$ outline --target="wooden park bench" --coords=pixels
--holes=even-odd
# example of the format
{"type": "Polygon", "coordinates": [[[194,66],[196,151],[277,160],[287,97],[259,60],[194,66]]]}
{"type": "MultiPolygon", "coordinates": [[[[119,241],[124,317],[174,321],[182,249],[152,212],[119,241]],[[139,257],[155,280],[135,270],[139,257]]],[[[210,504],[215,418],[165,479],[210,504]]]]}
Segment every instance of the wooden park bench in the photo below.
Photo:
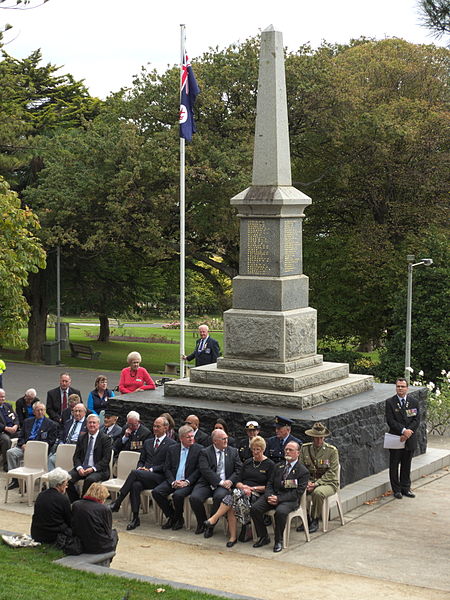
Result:
{"type": "Polygon", "coordinates": [[[71,352],[71,356],[75,358],[91,359],[97,359],[101,356],[101,352],[92,350],[94,349],[91,346],[77,343],[70,342],[69,344],[71,352]]]}

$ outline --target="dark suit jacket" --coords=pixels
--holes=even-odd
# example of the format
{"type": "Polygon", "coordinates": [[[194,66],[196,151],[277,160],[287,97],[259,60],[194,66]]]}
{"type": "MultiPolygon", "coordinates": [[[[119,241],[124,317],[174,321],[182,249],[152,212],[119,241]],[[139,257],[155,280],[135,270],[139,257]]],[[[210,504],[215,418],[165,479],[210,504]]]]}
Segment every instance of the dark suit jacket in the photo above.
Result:
{"type": "MultiPolygon", "coordinates": [[[[97,472],[105,474],[107,479],[110,475],[109,468],[109,464],[111,456],[112,445],[112,441],[110,437],[99,431],[97,437],[94,447],[94,451],[93,455],[94,461],[94,466],[97,472]]],[[[80,437],[77,442],[73,459],[74,468],[77,469],[77,467],[83,466],[88,444],[89,436],[87,434],[80,437]]]]}
{"type": "Polygon", "coordinates": [[[111,551],[115,549],[116,541],[112,531],[112,514],[110,508],[104,504],[88,499],[82,499],[73,503],[72,508],[72,531],[74,535],[80,538],[84,553],[88,553],[97,554],[111,551]]]}
{"type": "Polygon", "coordinates": [[[186,357],[188,361],[189,361],[195,358],[195,365],[200,366],[208,364],[216,363],[218,358],[220,354],[220,350],[218,342],[214,338],[208,337],[204,348],[200,353],[199,349],[199,345],[202,340],[199,338],[196,342],[196,347],[194,351],[186,357]]]}
{"type": "MultiPolygon", "coordinates": [[[[66,443],[66,439],[71,429],[74,422],[74,421],[73,417],[65,421],[63,426],[59,433],[59,437],[62,443],[66,443]]],[[[84,434],[85,434],[87,430],[86,425],[86,418],[85,418],[82,425],[79,435],[79,437],[84,434]]]]}
{"type": "Polygon", "coordinates": [[[35,541],[46,543],[51,543],[55,542],[58,534],[63,533],[67,535],[71,533],[71,507],[69,498],[66,494],[62,494],[57,490],[53,488],[49,488],[38,494],[35,504],[31,527],[31,535],[35,541]]]}
{"type": "MultiPolygon", "coordinates": [[[[201,475],[200,483],[206,483],[214,488],[214,489],[218,487],[220,482],[220,476],[216,473],[217,466],[216,451],[215,447],[212,445],[202,451],[199,460],[199,464],[201,475]]],[[[227,447],[225,451],[225,475],[226,479],[232,481],[233,485],[237,483],[239,474],[242,464],[239,457],[238,450],[232,447],[227,447]]]]}
{"type": "Polygon", "coordinates": [[[105,426],[102,426],[101,431],[107,435],[112,438],[113,447],[115,443],[122,435],[122,429],[119,425],[115,424],[109,433],[106,432],[106,430],[105,426]]]}
{"type": "MultiPolygon", "coordinates": [[[[12,407],[10,403],[4,401],[3,405],[7,410],[8,414],[13,422],[13,426],[17,424],[19,426],[19,422],[17,416],[12,407]]],[[[7,425],[7,421],[5,421],[3,417],[3,413],[0,409],[0,433],[2,433],[7,425]]],[[[14,438],[17,435],[19,434],[14,434],[14,438]]],[[[10,434],[5,434],[8,435],[10,434]]]]}
{"type": "Polygon", "coordinates": [[[211,445],[211,440],[209,435],[200,429],[195,430],[195,439],[196,443],[206,448],[207,447],[211,445]]]}
{"type": "MultiPolygon", "coordinates": [[[[41,427],[34,441],[46,441],[50,449],[56,441],[58,433],[58,428],[55,422],[52,421],[46,417],[44,417],[41,427]]],[[[17,444],[20,447],[25,444],[28,440],[32,430],[35,420],[34,416],[29,418],[25,419],[23,427],[19,432],[19,438],[17,444]]]]}
{"type": "MultiPolygon", "coordinates": [[[[50,419],[51,419],[57,422],[61,422],[61,391],[59,385],[58,387],[48,391],[47,394],[46,407],[46,411],[50,419]]],[[[70,387],[67,390],[67,396],[70,396],[72,394],[77,394],[81,400],[81,395],[80,391],[70,387]]]]}
{"type": "Polygon", "coordinates": [[[298,460],[289,475],[287,481],[296,481],[295,487],[290,488],[286,487],[283,479],[283,475],[285,467],[285,463],[277,463],[268,482],[264,496],[277,495],[279,502],[296,502],[299,506],[302,494],[305,492],[309,478],[309,470],[298,460]]]}
{"type": "Polygon", "coordinates": [[[155,473],[164,473],[164,467],[167,454],[169,447],[177,444],[174,440],[166,436],[157,449],[154,448],[155,437],[152,437],[147,439],[144,444],[139,460],[137,464],[137,468],[141,467],[152,468],[155,473]]]}
{"type": "Polygon", "coordinates": [[[271,437],[267,440],[266,455],[272,460],[276,463],[280,462],[284,462],[284,448],[287,443],[292,441],[297,442],[301,447],[301,441],[297,438],[290,433],[283,445],[283,449],[281,449],[279,437],[278,439],[276,436],[271,437]]]}
{"type": "Polygon", "coordinates": [[[411,396],[407,395],[405,408],[402,408],[399,398],[396,395],[386,400],[385,411],[386,409],[386,420],[389,427],[389,433],[397,435],[401,435],[404,428],[413,430],[414,434],[405,442],[405,449],[412,451],[417,447],[417,439],[416,432],[419,426],[420,420],[420,412],[418,400],[411,396]]]}
{"type": "MultiPolygon", "coordinates": [[[[23,396],[16,401],[16,411],[19,422],[19,426],[22,427],[23,425],[24,420],[30,416],[28,413],[25,397],[23,396]]],[[[36,402],[41,402],[37,396],[33,401],[32,404],[36,402]]]]}
{"type": "Polygon", "coordinates": [[[144,446],[144,442],[153,434],[148,428],[141,424],[137,430],[130,435],[127,439],[125,443],[121,442],[127,428],[127,425],[124,426],[121,431],[121,435],[117,437],[116,441],[114,443],[114,451],[117,455],[121,450],[141,452],[144,446]]]}
{"type": "MultiPolygon", "coordinates": [[[[199,457],[204,447],[194,443],[189,450],[185,466],[185,479],[189,481],[190,485],[194,485],[200,476],[199,463],[199,457]]],[[[177,443],[176,445],[172,445],[168,448],[164,468],[164,473],[167,481],[171,484],[176,480],[176,476],[180,461],[181,443],[177,443]]]]}

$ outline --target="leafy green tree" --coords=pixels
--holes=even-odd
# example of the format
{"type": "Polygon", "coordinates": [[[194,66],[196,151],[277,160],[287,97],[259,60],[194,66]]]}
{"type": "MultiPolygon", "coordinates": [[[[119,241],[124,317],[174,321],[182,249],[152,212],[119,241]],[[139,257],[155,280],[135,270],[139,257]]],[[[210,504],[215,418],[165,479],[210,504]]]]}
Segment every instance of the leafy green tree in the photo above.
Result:
{"type": "Polygon", "coordinates": [[[45,266],[45,254],[36,236],[39,225],[37,218],[28,207],[22,208],[16,193],[12,191],[0,175],[0,279],[3,283],[0,287],[0,345],[13,344],[20,347],[23,343],[20,334],[20,328],[24,327],[29,313],[29,308],[23,293],[23,289],[27,284],[27,279],[29,272],[34,272],[45,266]]]}

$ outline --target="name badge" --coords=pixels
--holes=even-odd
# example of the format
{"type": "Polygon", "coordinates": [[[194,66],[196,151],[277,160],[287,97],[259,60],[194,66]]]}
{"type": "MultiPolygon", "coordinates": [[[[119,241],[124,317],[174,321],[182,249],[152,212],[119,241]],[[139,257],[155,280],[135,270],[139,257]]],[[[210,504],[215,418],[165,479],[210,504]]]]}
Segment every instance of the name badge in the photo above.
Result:
{"type": "Polygon", "coordinates": [[[43,433],[42,431],[40,436],[42,440],[48,439],[47,438],[47,433],[45,430],[43,433]]]}
{"type": "Polygon", "coordinates": [[[136,378],[135,381],[140,383],[141,381],[142,383],[142,379],[138,378],[136,378]]]}
{"type": "Polygon", "coordinates": [[[203,351],[207,354],[210,354],[211,352],[212,351],[208,348],[207,348],[203,351]]]}

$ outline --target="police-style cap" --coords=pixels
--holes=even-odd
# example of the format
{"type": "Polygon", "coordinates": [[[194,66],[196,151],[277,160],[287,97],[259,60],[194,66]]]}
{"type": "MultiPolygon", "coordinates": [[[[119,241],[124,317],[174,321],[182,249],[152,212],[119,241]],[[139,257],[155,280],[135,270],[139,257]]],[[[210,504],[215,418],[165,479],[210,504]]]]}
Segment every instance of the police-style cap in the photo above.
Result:
{"type": "Polygon", "coordinates": [[[295,422],[285,417],[280,416],[276,416],[274,421],[274,425],[275,427],[292,426],[295,422]]]}
{"type": "Polygon", "coordinates": [[[260,429],[260,426],[258,422],[253,420],[252,421],[248,421],[245,426],[245,429],[253,430],[256,429],[260,429]]]}

